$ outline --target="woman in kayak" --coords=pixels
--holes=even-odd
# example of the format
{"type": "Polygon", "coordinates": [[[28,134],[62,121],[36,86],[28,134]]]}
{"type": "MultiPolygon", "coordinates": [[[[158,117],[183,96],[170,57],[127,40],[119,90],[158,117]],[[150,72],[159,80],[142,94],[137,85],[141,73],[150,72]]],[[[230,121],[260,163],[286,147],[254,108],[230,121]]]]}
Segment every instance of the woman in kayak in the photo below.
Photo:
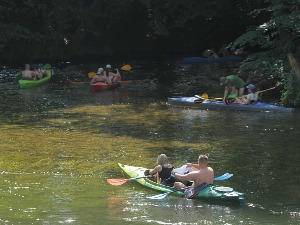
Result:
{"type": "Polygon", "coordinates": [[[155,168],[148,170],[144,171],[146,176],[150,175],[154,175],[155,176],[155,180],[158,184],[159,183],[167,185],[165,182],[171,175],[171,171],[175,168],[169,163],[168,158],[165,154],[162,154],[158,156],[157,160],[157,164],[158,164],[155,168]]]}

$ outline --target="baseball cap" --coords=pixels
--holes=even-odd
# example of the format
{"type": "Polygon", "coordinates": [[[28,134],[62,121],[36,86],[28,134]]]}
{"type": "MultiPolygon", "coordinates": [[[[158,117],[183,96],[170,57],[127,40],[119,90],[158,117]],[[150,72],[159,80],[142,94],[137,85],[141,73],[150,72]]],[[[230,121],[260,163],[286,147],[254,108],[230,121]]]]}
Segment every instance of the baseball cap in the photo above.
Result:
{"type": "Polygon", "coordinates": [[[250,84],[246,86],[246,88],[251,89],[256,89],[256,86],[254,84],[250,84]]]}
{"type": "Polygon", "coordinates": [[[225,77],[221,77],[220,80],[220,84],[221,86],[225,84],[227,80],[227,78],[225,77]]]}
{"type": "Polygon", "coordinates": [[[104,70],[103,68],[98,68],[97,74],[101,74],[104,70]]]}

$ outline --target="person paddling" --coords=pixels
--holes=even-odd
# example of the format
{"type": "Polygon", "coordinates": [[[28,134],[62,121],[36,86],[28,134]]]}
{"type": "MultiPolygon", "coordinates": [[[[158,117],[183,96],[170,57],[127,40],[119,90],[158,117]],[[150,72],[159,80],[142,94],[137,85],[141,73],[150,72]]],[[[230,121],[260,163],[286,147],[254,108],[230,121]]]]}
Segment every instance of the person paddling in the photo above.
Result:
{"type": "MultiPolygon", "coordinates": [[[[187,166],[192,167],[199,169],[198,171],[193,171],[183,175],[178,173],[174,170],[173,169],[172,174],[176,180],[183,181],[193,181],[193,183],[190,188],[196,188],[204,184],[213,184],[214,176],[214,170],[210,167],[208,167],[208,157],[205,155],[200,155],[198,159],[198,164],[196,164],[188,163],[187,166]]],[[[175,188],[182,189],[188,189],[188,187],[181,182],[175,182],[174,187],[175,188]]]]}
{"type": "Polygon", "coordinates": [[[107,77],[104,73],[104,69],[102,68],[98,68],[98,70],[96,74],[92,79],[90,82],[90,84],[93,84],[99,82],[103,82],[103,83],[107,82],[108,78],[107,77]]]}
{"type": "Polygon", "coordinates": [[[111,66],[112,65],[108,64],[106,66],[105,74],[108,78],[107,82],[108,84],[117,83],[121,81],[121,77],[120,73],[118,69],[115,69],[115,72],[112,72],[111,70],[111,66]]]}
{"type": "MultiPolygon", "coordinates": [[[[158,183],[165,184],[165,181],[171,176],[171,172],[174,168],[169,162],[168,157],[164,154],[162,154],[158,156],[157,160],[157,164],[158,164],[155,168],[148,170],[145,171],[144,175],[147,176],[151,175],[155,175],[155,181],[158,183]]],[[[167,183],[166,185],[168,185],[167,183]]]]}
{"type": "Polygon", "coordinates": [[[244,95],[235,99],[233,103],[244,104],[252,104],[258,101],[258,95],[259,91],[258,93],[256,86],[254,84],[250,84],[246,86],[246,87],[248,91],[248,95],[244,95]]]}
{"type": "Polygon", "coordinates": [[[29,64],[25,64],[25,67],[23,71],[21,71],[22,79],[25,80],[36,80],[38,76],[39,77],[43,75],[42,74],[36,71],[31,70],[31,66],[29,64]]]}

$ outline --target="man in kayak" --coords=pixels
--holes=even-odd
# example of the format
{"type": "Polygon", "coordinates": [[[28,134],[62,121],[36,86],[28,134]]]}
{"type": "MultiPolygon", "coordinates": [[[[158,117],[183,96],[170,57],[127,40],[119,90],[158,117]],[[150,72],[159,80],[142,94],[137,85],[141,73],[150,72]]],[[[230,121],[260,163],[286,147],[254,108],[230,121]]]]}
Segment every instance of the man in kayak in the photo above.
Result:
{"type": "Polygon", "coordinates": [[[230,76],[220,78],[220,84],[222,87],[223,85],[225,89],[223,99],[224,103],[229,94],[234,95],[234,94],[240,97],[244,94],[245,86],[245,82],[239,77],[235,75],[228,75],[230,76]]]}
{"type": "MultiPolygon", "coordinates": [[[[176,180],[185,181],[193,181],[193,183],[191,187],[195,188],[205,183],[208,184],[213,184],[214,174],[214,172],[212,168],[208,166],[208,157],[205,155],[200,155],[198,159],[198,164],[196,164],[188,163],[187,166],[196,168],[199,169],[183,175],[176,173],[175,169],[172,172],[172,174],[176,180]]],[[[179,182],[175,182],[174,187],[179,189],[183,188],[187,188],[183,183],[179,182]]]]}
{"type": "Polygon", "coordinates": [[[90,84],[95,84],[93,83],[101,82],[106,83],[108,81],[108,77],[104,74],[104,69],[102,68],[98,68],[98,70],[96,74],[92,79],[90,82],[90,84]]]}
{"type": "Polygon", "coordinates": [[[105,74],[108,78],[107,83],[109,84],[116,83],[121,81],[121,76],[119,71],[117,70],[119,69],[115,69],[115,72],[112,72],[111,70],[111,66],[109,63],[107,66],[106,64],[106,69],[105,74]]]}
{"type": "Polygon", "coordinates": [[[36,71],[31,70],[31,68],[29,64],[25,64],[25,68],[22,72],[21,70],[22,79],[25,80],[35,80],[38,78],[36,77],[41,77],[42,75],[43,74],[36,71]]]}

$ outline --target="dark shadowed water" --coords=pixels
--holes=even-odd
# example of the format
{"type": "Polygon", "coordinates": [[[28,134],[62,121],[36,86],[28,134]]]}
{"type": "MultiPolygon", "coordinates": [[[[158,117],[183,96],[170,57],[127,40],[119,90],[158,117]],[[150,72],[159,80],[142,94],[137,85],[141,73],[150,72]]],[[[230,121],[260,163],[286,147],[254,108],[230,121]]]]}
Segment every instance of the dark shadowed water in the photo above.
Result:
{"type": "Polygon", "coordinates": [[[97,69],[97,65],[57,65],[54,69],[55,75],[49,84],[35,89],[20,90],[14,79],[20,68],[5,68],[0,73],[0,172],[1,179],[0,224],[176,224],[180,225],[209,224],[300,224],[300,178],[299,173],[300,153],[300,119],[299,110],[292,114],[192,110],[172,107],[167,104],[167,98],[174,96],[191,96],[208,92],[209,96],[221,97],[223,91],[217,86],[218,76],[236,72],[237,65],[215,64],[191,66],[170,62],[149,62],[133,62],[131,71],[122,73],[124,80],[131,81],[125,83],[117,90],[98,93],[90,93],[88,84],[70,84],[70,81],[88,81],[87,73],[97,69]],[[117,187],[108,184],[105,179],[124,177],[116,163],[121,163],[138,166],[154,167],[157,156],[162,153],[167,154],[174,165],[179,166],[187,162],[195,162],[199,154],[209,154],[211,164],[217,176],[229,171],[235,175],[228,181],[218,181],[220,185],[230,186],[240,192],[246,193],[248,198],[244,205],[238,206],[206,203],[198,200],[187,200],[172,196],[162,200],[152,200],[145,198],[158,193],[145,188],[132,181],[117,187]]]}

